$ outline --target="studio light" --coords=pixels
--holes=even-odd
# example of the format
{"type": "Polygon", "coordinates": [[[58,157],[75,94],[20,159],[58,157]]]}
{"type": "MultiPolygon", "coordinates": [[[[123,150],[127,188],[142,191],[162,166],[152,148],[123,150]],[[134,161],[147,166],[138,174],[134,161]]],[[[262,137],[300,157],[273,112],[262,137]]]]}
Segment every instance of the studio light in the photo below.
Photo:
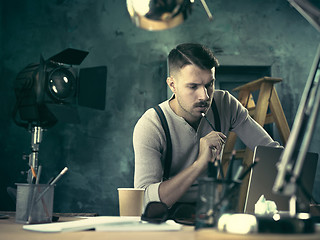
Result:
{"type": "Polygon", "coordinates": [[[14,111],[14,119],[17,125],[28,128],[30,126],[39,126],[43,128],[48,128],[54,125],[57,121],[61,121],[69,123],[79,123],[79,118],[77,110],[77,105],[103,110],[105,106],[106,74],[107,72],[106,66],[80,69],[79,71],[72,65],[80,65],[89,52],[69,48],[61,52],[45,61],[40,55],[40,62],[35,64],[30,64],[21,71],[15,79],[14,86],[16,97],[16,103],[14,111]]]}
{"type": "Polygon", "coordinates": [[[57,54],[45,61],[41,54],[39,63],[30,64],[17,74],[14,84],[14,89],[16,97],[16,103],[13,112],[13,118],[15,123],[19,126],[26,128],[31,134],[31,154],[23,156],[29,160],[30,169],[27,172],[27,182],[32,183],[34,179],[31,169],[38,170],[38,159],[39,145],[42,140],[42,135],[43,131],[53,126],[59,121],[70,123],[79,123],[80,119],[78,113],[77,106],[84,106],[90,108],[104,110],[105,106],[107,68],[104,66],[85,68],[78,70],[72,65],[80,65],[89,52],[69,48],[57,54]]]}
{"type": "Polygon", "coordinates": [[[48,89],[53,99],[58,102],[64,102],[71,98],[75,95],[76,87],[76,79],[74,75],[68,70],[64,68],[58,68],[54,69],[50,74],[49,78],[48,79],[48,89]]]}

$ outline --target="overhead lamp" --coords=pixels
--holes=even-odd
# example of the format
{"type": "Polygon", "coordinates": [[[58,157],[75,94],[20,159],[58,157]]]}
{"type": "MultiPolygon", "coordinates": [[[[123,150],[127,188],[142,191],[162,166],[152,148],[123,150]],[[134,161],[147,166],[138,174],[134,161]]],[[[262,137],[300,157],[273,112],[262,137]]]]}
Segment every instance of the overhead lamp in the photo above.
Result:
{"type": "MultiPolygon", "coordinates": [[[[147,30],[152,31],[163,30],[175,27],[183,23],[185,19],[187,19],[188,15],[191,14],[191,7],[195,0],[127,0],[127,9],[129,13],[131,19],[134,24],[138,27],[147,30]]],[[[212,19],[212,15],[209,10],[205,1],[206,0],[200,0],[210,20],[212,19]]]]}

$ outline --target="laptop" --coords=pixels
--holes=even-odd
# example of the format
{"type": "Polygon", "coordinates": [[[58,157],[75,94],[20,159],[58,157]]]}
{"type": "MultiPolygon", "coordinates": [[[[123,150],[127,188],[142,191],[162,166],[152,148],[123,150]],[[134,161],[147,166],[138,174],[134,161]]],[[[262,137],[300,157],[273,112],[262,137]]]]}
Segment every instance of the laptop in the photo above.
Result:
{"type": "MultiPolygon", "coordinates": [[[[276,167],[282,152],[285,149],[263,146],[259,146],[255,148],[253,159],[258,159],[258,162],[253,169],[250,176],[244,210],[245,213],[254,213],[255,204],[263,194],[266,200],[270,200],[275,202],[277,206],[277,210],[286,212],[289,211],[289,201],[290,197],[274,193],[272,190],[278,171],[276,167]]],[[[317,167],[318,158],[318,154],[308,152],[301,171],[301,178],[302,184],[307,192],[312,195],[313,186],[317,167]]],[[[309,212],[310,199],[303,194],[300,188],[297,191],[298,205],[300,208],[297,212],[309,212]]]]}

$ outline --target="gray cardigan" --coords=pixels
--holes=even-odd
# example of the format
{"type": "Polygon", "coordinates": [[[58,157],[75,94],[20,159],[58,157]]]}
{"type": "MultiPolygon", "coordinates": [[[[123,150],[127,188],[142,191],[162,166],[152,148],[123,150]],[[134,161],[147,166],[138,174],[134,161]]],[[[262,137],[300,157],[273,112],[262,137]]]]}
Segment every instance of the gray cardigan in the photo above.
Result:
{"type": "MultiPolygon", "coordinates": [[[[162,180],[163,171],[161,162],[165,156],[166,150],[166,137],[159,118],[154,109],[148,109],[138,121],[134,129],[133,136],[133,143],[135,159],[134,187],[139,188],[145,188],[145,205],[151,201],[160,201],[158,188],[162,180]]],[[[279,143],[274,141],[263,128],[252,119],[249,115],[247,109],[243,107],[241,103],[227,91],[215,90],[214,97],[220,117],[221,127],[221,132],[228,136],[229,131],[234,131],[244,144],[254,151],[256,145],[273,146],[279,146],[279,143]]],[[[170,132],[172,144],[172,163],[170,171],[170,177],[174,176],[185,168],[189,166],[197,159],[199,147],[199,140],[212,131],[207,122],[202,119],[196,132],[182,117],[175,114],[169,105],[169,99],[160,104],[167,120],[170,132]]],[[[197,193],[197,184],[195,183],[179,201],[184,202],[195,202],[197,193]]],[[[214,124],[214,119],[211,107],[207,114],[208,119],[214,124]]]]}

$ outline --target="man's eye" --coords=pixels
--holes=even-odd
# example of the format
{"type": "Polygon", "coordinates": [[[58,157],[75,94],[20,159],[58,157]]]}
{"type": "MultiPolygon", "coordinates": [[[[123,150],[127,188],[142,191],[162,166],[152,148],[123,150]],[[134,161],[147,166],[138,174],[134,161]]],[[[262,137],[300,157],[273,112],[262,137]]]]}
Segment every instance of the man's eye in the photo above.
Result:
{"type": "Polygon", "coordinates": [[[209,88],[213,86],[213,82],[210,82],[207,86],[206,84],[206,88],[209,88]]]}
{"type": "Polygon", "coordinates": [[[189,88],[192,89],[196,89],[198,87],[195,85],[190,85],[189,88]]]}

